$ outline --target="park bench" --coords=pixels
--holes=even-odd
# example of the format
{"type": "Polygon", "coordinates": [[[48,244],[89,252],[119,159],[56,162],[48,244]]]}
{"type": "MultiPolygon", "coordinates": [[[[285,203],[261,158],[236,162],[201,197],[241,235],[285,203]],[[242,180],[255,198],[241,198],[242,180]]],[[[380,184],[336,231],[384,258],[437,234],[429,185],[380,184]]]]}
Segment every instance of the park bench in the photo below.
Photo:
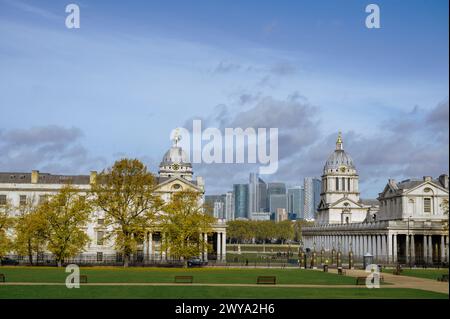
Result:
{"type": "Polygon", "coordinates": [[[257,284],[276,284],[276,276],[258,276],[257,279],[257,284]]]}
{"type": "Polygon", "coordinates": [[[0,274],[0,282],[6,282],[6,276],[4,274],[0,274]]]}
{"type": "Polygon", "coordinates": [[[366,277],[357,277],[356,280],[356,285],[366,285],[366,277]]]}
{"type": "Polygon", "coordinates": [[[80,275],[80,283],[82,283],[86,284],[87,282],[87,275],[80,275]]]}
{"type": "Polygon", "coordinates": [[[175,283],[193,283],[193,276],[175,276],[175,283]]]}
{"type": "Polygon", "coordinates": [[[341,267],[338,267],[337,270],[338,270],[338,274],[341,275],[346,275],[346,271],[341,267]]]}
{"type": "MultiPolygon", "coordinates": [[[[449,276],[448,274],[445,274],[441,275],[439,278],[438,276],[438,281],[444,282],[448,282],[449,276]]],[[[0,280],[1,282],[1,278],[0,280]]]]}

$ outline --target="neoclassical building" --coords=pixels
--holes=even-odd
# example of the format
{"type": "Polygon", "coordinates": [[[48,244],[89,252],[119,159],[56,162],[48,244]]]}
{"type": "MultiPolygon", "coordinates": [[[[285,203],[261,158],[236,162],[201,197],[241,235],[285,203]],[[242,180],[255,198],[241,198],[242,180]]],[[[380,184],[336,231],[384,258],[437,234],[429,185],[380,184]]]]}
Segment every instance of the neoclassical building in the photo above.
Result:
{"type": "Polygon", "coordinates": [[[339,133],[336,143],[336,148],[328,158],[323,169],[321,198],[316,219],[317,224],[323,225],[330,224],[345,224],[363,222],[366,218],[369,209],[377,209],[377,207],[360,199],[359,186],[359,178],[352,158],[344,149],[341,133],[339,133]]]}
{"type": "Polygon", "coordinates": [[[448,175],[444,174],[435,179],[426,175],[421,179],[410,179],[400,182],[390,179],[384,189],[379,195],[376,201],[359,199],[357,170],[354,163],[349,154],[344,151],[342,138],[339,134],[335,150],[325,163],[322,179],[322,199],[318,208],[318,215],[314,226],[306,227],[302,230],[305,247],[318,251],[322,249],[326,251],[340,251],[346,255],[351,251],[357,259],[368,253],[373,255],[377,262],[391,264],[399,263],[412,264],[435,263],[448,262],[449,250],[448,225],[448,206],[449,194],[448,175]]]}
{"type": "MultiPolygon", "coordinates": [[[[30,173],[0,172],[0,205],[10,203],[17,208],[31,200],[35,204],[58,192],[61,187],[69,182],[83,193],[89,191],[91,184],[95,182],[97,173],[93,171],[88,175],[56,175],[40,172],[35,170],[30,173]]],[[[165,154],[160,164],[157,178],[158,184],[155,192],[164,200],[168,202],[172,193],[183,190],[190,190],[204,194],[204,183],[203,178],[198,176],[194,179],[192,167],[187,155],[177,144],[179,140],[175,139],[173,145],[165,154]]],[[[113,241],[104,239],[107,229],[104,224],[104,214],[100,211],[92,212],[91,221],[85,229],[91,240],[80,257],[93,256],[99,262],[103,261],[104,256],[116,254],[113,241]]],[[[225,221],[218,219],[213,226],[213,232],[209,234],[201,234],[205,241],[212,245],[213,250],[203,252],[199,257],[205,260],[209,258],[224,261],[226,257],[226,228],[225,221]]],[[[158,231],[146,234],[145,240],[138,246],[137,257],[143,260],[164,260],[169,257],[166,251],[161,251],[161,244],[164,235],[158,231]]]]}

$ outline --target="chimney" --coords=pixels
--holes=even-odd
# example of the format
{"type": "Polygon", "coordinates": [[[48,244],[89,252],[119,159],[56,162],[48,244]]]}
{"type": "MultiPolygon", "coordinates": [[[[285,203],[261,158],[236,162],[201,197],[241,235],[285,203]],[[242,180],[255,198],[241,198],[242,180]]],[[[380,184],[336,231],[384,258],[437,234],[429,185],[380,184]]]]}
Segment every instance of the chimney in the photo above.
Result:
{"type": "Polygon", "coordinates": [[[449,176],[447,174],[443,174],[439,176],[439,181],[442,186],[447,189],[449,188],[449,176]]]}
{"type": "Polygon", "coordinates": [[[97,176],[97,171],[91,171],[90,174],[90,184],[95,184],[97,176]]]}
{"type": "Polygon", "coordinates": [[[33,184],[37,184],[39,179],[39,171],[37,170],[32,170],[31,175],[31,183],[33,184]]]}
{"type": "Polygon", "coordinates": [[[424,176],[423,179],[425,181],[429,181],[427,182],[432,181],[432,177],[430,176],[424,176]]]}

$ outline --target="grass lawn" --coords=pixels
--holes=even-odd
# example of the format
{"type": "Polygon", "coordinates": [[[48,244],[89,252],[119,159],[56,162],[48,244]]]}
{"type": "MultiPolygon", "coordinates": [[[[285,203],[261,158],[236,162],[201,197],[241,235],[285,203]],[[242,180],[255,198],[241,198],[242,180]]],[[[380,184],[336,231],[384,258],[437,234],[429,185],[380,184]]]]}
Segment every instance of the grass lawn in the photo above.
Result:
{"type": "MultiPolygon", "coordinates": [[[[88,275],[88,283],[100,283],[104,282],[121,283],[144,283],[148,282],[161,283],[170,283],[174,282],[174,276],[179,275],[190,275],[194,276],[194,282],[199,283],[242,283],[255,284],[258,276],[276,276],[278,284],[328,284],[332,285],[347,284],[354,284],[355,280],[353,277],[341,276],[331,273],[326,273],[316,270],[294,269],[249,269],[201,268],[187,269],[153,268],[124,268],[102,267],[84,267],[79,269],[82,275],[88,275]]],[[[5,274],[7,282],[41,282],[64,283],[68,273],[65,273],[65,268],[39,267],[0,267],[0,273],[5,274]]]]}
{"type": "MultiPolygon", "coordinates": [[[[412,269],[404,268],[401,274],[405,276],[419,277],[422,278],[437,280],[437,278],[444,274],[448,274],[449,273],[449,269],[412,269]]],[[[394,269],[383,269],[383,273],[384,272],[392,273],[394,269]]]]}
{"type": "Polygon", "coordinates": [[[114,298],[122,299],[131,298],[194,299],[198,298],[203,299],[213,298],[217,299],[224,298],[248,298],[295,299],[318,298],[322,299],[326,298],[339,299],[370,299],[374,298],[387,299],[391,298],[398,299],[422,299],[431,298],[448,299],[448,295],[432,292],[414,289],[376,289],[354,288],[287,288],[265,287],[206,287],[172,286],[107,286],[83,286],[78,289],[68,289],[64,286],[0,286],[0,298],[32,298],[36,299],[55,298],[109,299],[114,298]]]}

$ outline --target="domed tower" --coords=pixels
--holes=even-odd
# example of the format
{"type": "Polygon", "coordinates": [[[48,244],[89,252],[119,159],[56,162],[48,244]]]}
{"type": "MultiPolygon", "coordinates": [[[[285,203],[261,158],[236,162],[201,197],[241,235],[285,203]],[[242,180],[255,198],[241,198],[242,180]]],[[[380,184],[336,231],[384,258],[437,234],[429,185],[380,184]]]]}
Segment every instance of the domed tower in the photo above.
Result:
{"type": "Polygon", "coordinates": [[[321,223],[347,223],[352,221],[352,208],[361,208],[358,185],[359,179],[355,165],[350,155],[345,152],[341,132],[339,132],[336,144],[336,148],[328,158],[323,169],[322,182],[321,202],[319,206],[319,214],[318,218],[321,223]],[[333,208],[339,208],[336,212],[333,208]]]}
{"type": "Polygon", "coordinates": [[[189,161],[188,156],[177,143],[182,139],[180,135],[176,133],[173,139],[173,144],[171,148],[166,152],[159,166],[159,173],[158,171],[160,177],[173,177],[177,176],[185,179],[192,182],[192,174],[193,176],[192,166],[189,161]]]}

